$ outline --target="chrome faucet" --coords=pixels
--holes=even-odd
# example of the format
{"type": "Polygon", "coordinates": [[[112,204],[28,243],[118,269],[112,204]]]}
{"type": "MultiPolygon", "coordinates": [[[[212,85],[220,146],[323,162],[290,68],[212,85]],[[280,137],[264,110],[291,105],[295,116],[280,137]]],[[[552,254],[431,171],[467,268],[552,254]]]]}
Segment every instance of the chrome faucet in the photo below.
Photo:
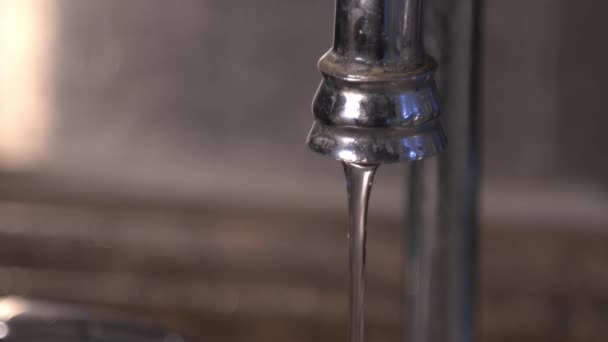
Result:
{"type": "Polygon", "coordinates": [[[424,52],[422,34],[423,0],[337,0],[333,47],[318,62],[323,78],[313,102],[314,122],[306,143],[312,150],[327,157],[347,163],[374,164],[408,161],[413,162],[411,168],[409,242],[404,294],[404,342],[469,342],[475,340],[474,315],[475,264],[477,231],[476,210],[478,159],[478,133],[475,98],[477,91],[479,0],[435,1],[450,19],[444,21],[443,38],[452,43],[448,49],[452,55],[445,70],[443,84],[451,92],[444,102],[450,112],[445,131],[457,140],[441,159],[421,160],[441,153],[446,147],[446,136],[441,123],[438,93],[434,77],[437,63],[424,52]]]}
{"type": "Polygon", "coordinates": [[[421,0],[338,0],[336,4],[335,35],[332,49],[323,56],[318,63],[323,79],[313,102],[315,121],[308,138],[308,145],[312,150],[328,157],[346,162],[370,164],[417,160],[439,154],[445,147],[446,140],[438,119],[440,111],[434,76],[436,64],[432,58],[424,54],[421,32],[421,0]]]}

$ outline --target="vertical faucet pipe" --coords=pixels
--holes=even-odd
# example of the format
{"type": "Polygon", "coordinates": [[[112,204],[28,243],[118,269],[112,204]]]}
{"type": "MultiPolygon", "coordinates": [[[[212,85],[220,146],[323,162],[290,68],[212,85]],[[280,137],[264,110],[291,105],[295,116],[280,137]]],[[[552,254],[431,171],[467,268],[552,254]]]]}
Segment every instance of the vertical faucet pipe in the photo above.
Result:
{"type": "Polygon", "coordinates": [[[445,342],[445,297],[444,279],[446,271],[442,264],[445,260],[445,254],[442,249],[442,233],[439,226],[439,207],[441,195],[438,190],[439,178],[439,162],[437,158],[413,162],[410,166],[409,183],[409,216],[405,246],[407,251],[406,266],[404,274],[403,331],[403,342],[445,342]]]}
{"type": "Polygon", "coordinates": [[[443,247],[445,306],[445,330],[446,338],[441,342],[469,342],[477,340],[476,331],[478,229],[478,221],[477,216],[480,166],[479,149],[480,124],[481,118],[478,107],[480,90],[481,53],[480,48],[481,41],[480,34],[482,0],[446,1],[451,4],[449,12],[445,14],[449,19],[443,29],[442,34],[446,43],[445,49],[450,55],[445,60],[445,67],[441,86],[446,92],[443,101],[450,109],[450,116],[446,118],[446,125],[450,136],[458,137],[449,152],[440,159],[440,230],[443,235],[443,247]]]}
{"type": "Polygon", "coordinates": [[[335,32],[333,50],[338,54],[356,61],[372,64],[383,64],[389,66],[408,68],[416,67],[422,63],[424,55],[422,46],[421,25],[421,0],[337,0],[336,7],[335,32]]]}
{"type": "Polygon", "coordinates": [[[440,24],[436,33],[441,43],[442,81],[440,85],[443,96],[443,105],[451,111],[444,121],[448,136],[453,137],[450,149],[437,160],[425,160],[412,164],[410,178],[409,254],[406,283],[408,325],[403,337],[405,342],[471,342],[476,340],[476,301],[478,225],[477,220],[477,201],[479,182],[479,115],[477,106],[479,93],[481,0],[435,0],[431,13],[440,24]]]}

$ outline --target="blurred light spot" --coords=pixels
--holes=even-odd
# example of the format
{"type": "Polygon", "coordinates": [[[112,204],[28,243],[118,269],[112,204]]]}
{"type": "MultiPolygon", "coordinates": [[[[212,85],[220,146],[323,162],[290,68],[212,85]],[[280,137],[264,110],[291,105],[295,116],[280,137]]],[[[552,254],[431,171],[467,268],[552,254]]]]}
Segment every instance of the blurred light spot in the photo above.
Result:
{"type": "Polygon", "coordinates": [[[18,298],[7,298],[0,301],[0,321],[8,321],[14,317],[19,315],[27,310],[27,304],[22,300],[18,298]]]}
{"type": "Polygon", "coordinates": [[[44,0],[0,0],[0,163],[7,167],[23,167],[31,164],[42,154],[48,132],[49,110],[49,82],[52,48],[53,27],[51,6],[54,1],[44,0]]]}

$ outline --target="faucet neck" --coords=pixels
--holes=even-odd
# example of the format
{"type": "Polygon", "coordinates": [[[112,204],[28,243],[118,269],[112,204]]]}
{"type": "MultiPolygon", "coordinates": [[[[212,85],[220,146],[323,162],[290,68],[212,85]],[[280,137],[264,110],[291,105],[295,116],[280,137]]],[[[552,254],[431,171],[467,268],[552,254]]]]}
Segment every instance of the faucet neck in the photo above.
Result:
{"type": "Polygon", "coordinates": [[[421,8],[421,0],[337,0],[333,52],[346,58],[369,64],[389,66],[414,67],[424,63],[424,53],[422,45],[421,8]]]}

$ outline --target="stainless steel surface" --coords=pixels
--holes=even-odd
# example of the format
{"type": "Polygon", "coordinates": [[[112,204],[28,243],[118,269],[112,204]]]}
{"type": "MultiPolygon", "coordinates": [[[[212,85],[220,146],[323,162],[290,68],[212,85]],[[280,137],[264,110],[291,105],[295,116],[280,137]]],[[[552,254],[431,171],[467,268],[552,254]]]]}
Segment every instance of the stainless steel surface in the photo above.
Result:
{"type": "Polygon", "coordinates": [[[82,306],[62,303],[31,300],[19,297],[2,297],[0,301],[0,340],[11,342],[34,342],[38,341],[75,342],[133,342],[137,341],[144,342],[185,342],[186,338],[174,333],[165,332],[149,324],[117,317],[108,314],[90,310],[82,306]]]}
{"type": "Polygon", "coordinates": [[[354,342],[363,342],[365,338],[365,316],[366,268],[366,231],[368,205],[372,187],[373,179],[378,165],[366,165],[347,163],[343,164],[347,182],[349,210],[349,242],[350,246],[349,250],[350,270],[350,311],[349,332],[350,336],[349,341],[354,342]]]}
{"type": "Polygon", "coordinates": [[[319,69],[324,76],[313,102],[315,121],[308,138],[309,147],[322,155],[347,162],[364,163],[381,163],[416,160],[435,155],[445,148],[445,138],[438,119],[440,111],[434,77],[436,65],[431,56],[425,56],[422,47],[421,0],[392,1],[388,0],[363,1],[336,0],[334,47],[319,60],[319,69]]]}

